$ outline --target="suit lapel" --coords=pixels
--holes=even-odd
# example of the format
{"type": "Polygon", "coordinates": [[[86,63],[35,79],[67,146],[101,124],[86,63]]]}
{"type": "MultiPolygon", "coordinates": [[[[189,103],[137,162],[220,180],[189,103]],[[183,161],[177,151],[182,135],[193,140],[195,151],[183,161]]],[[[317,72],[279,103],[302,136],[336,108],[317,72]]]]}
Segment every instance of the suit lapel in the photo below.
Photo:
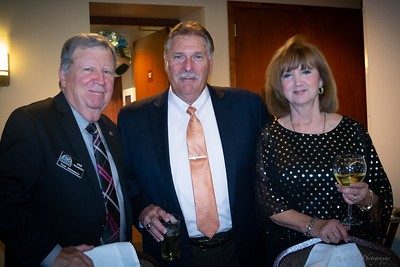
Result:
{"type": "Polygon", "coordinates": [[[157,98],[155,100],[153,104],[153,108],[150,112],[150,122],[152,135],[157,157],[158,162],[161,170],[161,174],[167,187],[166,190],[173,194],[176,207],[179,207],[179,204],[173,182],[170,164],[169,150],[168,135],[168,110],[168,90],[167,90],[157,98]]]}
{"type": "Polygon", "coordinates": [[[102,132],[105,140],[112,156],[118,172],[123,168],[122,163],[121,153],[117,138],[118,138],[118,134],[115,130],[108,126],[104,119],[103,118],[103,114],[98,122],[102,132]]]}
{"type": "Polygon", "coordinates": [[[77,123],[73,115],[71,108],[68,103],[63,94],[64,93],[59,93],[55,98],[55,102],[57,109],[60,114],[60,122],[69,140],[71,146],[72,146],[78,161],[84,166],[84,176],[88,179],[92,186],[94,192],[99,199],[99,203],[103,203],[103,198],[101,192],[99,183],[98,178],[89,154],[77,123]]]}
{"type": "Polygon", "coordinates": [[[233,203],[235,194],[236,180],[236,152],[235,154],[236,148],[236,133],[235,128],[234,121],[235,116],[233,106],[234,103],[228,102],[224,97],[224,92],[212,87],[209,85],[207,85],[209,89],[212,102],[217,122],[222,145],[225,160],[225,164],[227,176],[229,196],[230,202],[230,206],[233,207],[233,203]]]}

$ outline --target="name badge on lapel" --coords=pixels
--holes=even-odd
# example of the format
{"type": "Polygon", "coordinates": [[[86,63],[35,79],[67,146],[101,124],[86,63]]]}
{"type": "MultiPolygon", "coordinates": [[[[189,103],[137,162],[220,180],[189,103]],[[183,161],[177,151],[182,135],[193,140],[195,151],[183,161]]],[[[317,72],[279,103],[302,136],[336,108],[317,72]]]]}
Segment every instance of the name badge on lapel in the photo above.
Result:
{"type": "Polygon", "coordinates": [[[74,158],[70,155],[62,151],[56,163],[58,166],[74,175],[79,178],[82,178],[83,176],[84,170],[82,164],[80,163],[74,158]]]}

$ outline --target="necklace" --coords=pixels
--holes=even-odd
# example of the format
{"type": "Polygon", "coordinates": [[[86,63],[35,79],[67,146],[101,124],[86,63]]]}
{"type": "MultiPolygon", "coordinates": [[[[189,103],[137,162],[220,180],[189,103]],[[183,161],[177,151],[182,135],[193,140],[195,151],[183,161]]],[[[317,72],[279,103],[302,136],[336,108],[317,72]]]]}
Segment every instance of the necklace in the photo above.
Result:
{"type": "MultiPolygon", "coordinates": [[[[323,113],[324,115],[323,129],[322,133],[325,133],[326,117],[326,113],[325,112],[323,113]]],[[[293,131],[294,131],[296,132],[292,119],[291,113],[289,113],[290,117],[291,127],[292,125],[293,131]]]]}

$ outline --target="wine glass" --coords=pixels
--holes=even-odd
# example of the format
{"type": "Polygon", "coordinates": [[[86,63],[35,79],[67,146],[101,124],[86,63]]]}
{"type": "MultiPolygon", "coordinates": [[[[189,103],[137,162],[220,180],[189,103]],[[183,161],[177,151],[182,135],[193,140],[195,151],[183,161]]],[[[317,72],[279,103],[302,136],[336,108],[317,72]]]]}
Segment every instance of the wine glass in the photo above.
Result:
{"type": "MultiPolygon", "coordinates": [[[[349,186],[354,183],[358,182],[362,182],[366,174],[367,168],[366,162],[364,156],[359,155],[347,154],[342,155],[338,155],[335,159],[333,170],[337,182],[343,186],[349,186]]],[[[348,204],[347,217],[341,222],[345,225],[360,225],[363,221],[355,219],[352,215],[352,205],[348,204]]]]}

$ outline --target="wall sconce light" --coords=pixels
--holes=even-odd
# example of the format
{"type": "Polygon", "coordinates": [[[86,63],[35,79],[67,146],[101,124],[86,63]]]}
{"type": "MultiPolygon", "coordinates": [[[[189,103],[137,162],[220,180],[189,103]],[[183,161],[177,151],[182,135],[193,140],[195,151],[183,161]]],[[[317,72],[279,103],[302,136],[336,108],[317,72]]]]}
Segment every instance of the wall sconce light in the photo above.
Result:
{"type": "Polygon", "coordinates": [[[10,82],[10,78],[9,59],[8,51],[5,41],[0,39],[0,86],[9,86],[10,82]]]}

